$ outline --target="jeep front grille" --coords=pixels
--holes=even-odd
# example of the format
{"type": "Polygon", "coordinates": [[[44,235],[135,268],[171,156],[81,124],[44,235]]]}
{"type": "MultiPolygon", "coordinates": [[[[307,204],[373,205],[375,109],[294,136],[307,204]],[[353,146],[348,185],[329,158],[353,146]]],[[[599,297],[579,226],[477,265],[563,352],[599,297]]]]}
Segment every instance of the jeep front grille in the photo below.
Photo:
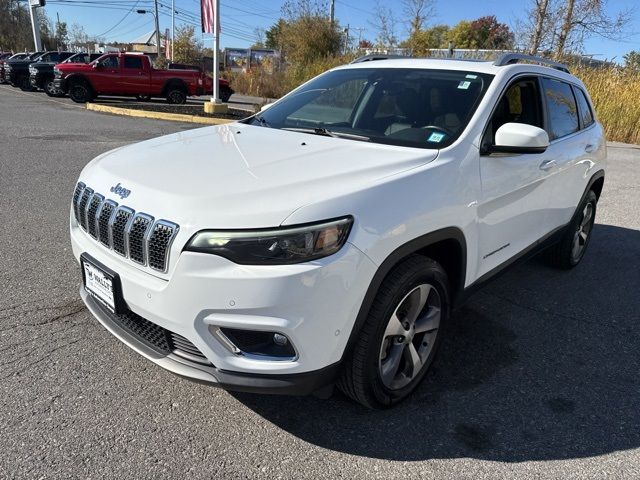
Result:
{"type": "Polygon", "coordinates": [[[106,247],[125,257],[141,265],[149,267],[157,271],[166,272],[168,265],[168,258],[171,245],[179,229],[177,224],[164,220],[155,220],[152,216],[139,212],[108,199],[87,186],[80,181],[75,188],[72,200],[72,206],[75,218],[81,228],[106,247]]]}

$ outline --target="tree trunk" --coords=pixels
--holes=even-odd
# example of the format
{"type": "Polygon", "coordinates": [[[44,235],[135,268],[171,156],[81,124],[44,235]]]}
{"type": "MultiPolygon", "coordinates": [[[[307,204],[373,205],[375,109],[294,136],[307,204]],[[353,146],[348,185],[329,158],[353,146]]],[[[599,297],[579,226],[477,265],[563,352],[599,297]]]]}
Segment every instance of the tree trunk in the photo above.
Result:
{"type": "Polygon", "coordinates": [[[536,13],[535,30],[534,30],[529,51],[529,54],[533,55],[537,54],[541,44],[544,32],[545,22],[547,15],[549,0],[536,0],[536,13]]]}
{"type": "Polygon", "coordinates": [[[566,0],[566,9],[565,13],[563,17],[563,21],[558,40],[556,47],[556,56],[557,58],[561,57],[564,52],[567,40],[573,26],[573,15],[575,0],[566,0]]]}

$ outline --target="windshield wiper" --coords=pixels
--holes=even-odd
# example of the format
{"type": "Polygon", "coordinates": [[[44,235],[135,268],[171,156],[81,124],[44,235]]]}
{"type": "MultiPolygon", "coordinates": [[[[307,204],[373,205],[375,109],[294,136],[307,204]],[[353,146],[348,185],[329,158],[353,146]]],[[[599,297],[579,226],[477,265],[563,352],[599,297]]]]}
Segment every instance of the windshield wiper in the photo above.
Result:
{"type": "Polygon", "coordinates": [[[309,128],[289,127],[281,128],[281,130],[291,131],[303,133],[308,133],[317,135],[326,136],[337,138],[345,138],[354,140],[365,141],[370,141],[370,138],[366,136],[348,133],[332,131],[327,129],[323,127],[309,128]]]}
{"type": "Polygon", "coordinates": [[[257,120],[262,126],[266,127],[271,128],[270,124],[261,116],[259,115],[255,115],[253,118],[257,120]]]}

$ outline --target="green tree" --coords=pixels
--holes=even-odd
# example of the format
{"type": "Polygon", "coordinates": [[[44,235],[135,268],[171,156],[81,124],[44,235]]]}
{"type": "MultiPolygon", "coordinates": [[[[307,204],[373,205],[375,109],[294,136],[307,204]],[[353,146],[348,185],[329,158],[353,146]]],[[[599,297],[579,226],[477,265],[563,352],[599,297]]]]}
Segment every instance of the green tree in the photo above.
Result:
{"type": "Polygon", "coordinates": [[[202,45],[195,35],[195,30],[193,26],[187,25],[176,28],[176,34],[173,48],[174,62],[194,65],[198,65],[201,63],[202,55],[202,45]]]}
{"type": "Polygon", "coordinates": [[[465,49],[508,49],[513,47],[514,36],[507,24],[498,22],[495,16],[485,16],[472,21],[461,21],[450,30],[446,38],[453,43],[454,48],[465,49]]]}
{"type": "Polygon", "coordinates": [[[623,56],[624,62],[624,67],[633,70],[640,71],[640,52],[634,50],[627,53],[623,56]]]}
{"type": "Polygon", "coordinates": [[[447,25],[435,25],[433,27],[413,32],[408,39],[401,43],[401,47],[411,49],[413,55],[419,56],[423,56],[427,55],[431,49],[448,48],[448,36],[450,29],[447,25]]]}
{"type": "Polygon", "coordinates": [[[57,46],[63,48],[67,48],[69,41],[67,26],[66,22],[56,22],[55,39],[57,46]]]}

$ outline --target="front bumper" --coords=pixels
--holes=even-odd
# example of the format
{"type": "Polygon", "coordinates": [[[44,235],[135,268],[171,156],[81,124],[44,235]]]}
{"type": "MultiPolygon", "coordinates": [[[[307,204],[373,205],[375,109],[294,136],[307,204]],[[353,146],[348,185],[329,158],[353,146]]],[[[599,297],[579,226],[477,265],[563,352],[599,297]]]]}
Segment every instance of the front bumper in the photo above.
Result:
{"type": "Polygon", "coordinates": [[[44,88],[44,85],[46,77],[45,75],[38,73],[30,73],[30,83],[32,87],[37,88],[44,88]]]}
{"type": "Polygon", "coordinates": [[[84,251],[119,275],[125,303],[131,311],[150,322],[187,339],[204,355],[211,365],[202,365],[173,354],[159,354],[148,349],[141,341],[125,331],[109,318],[111,314],[99,305],[81,288],[81,294],[91,312],[113,334],[136,351],[160,366],[182,376],[236,390],[299,394],[310,393],[333,381],[357,315],[376,267],[362,252],[348,242],[336,255],[305,264],[278,266],[253,266],[237,265],[219,256],[189,252],[182,252],[168,280],[156,277],[105,248],[71,221],[71,237],[74,254],[77,260],[84,251]],[[232,328],[257,331],[274,331],[286,335],[295,347],[298,356],[290,360],[264,359],[232,352],[213,332],[218,328],[232,328]]]}
{"type": "Polygon", "coordinates": [[[67,83],[65,78],[59,77],[55,76],[57,77],[54,77],[54,87],[62,92],[67,93],[67,83]]]}

